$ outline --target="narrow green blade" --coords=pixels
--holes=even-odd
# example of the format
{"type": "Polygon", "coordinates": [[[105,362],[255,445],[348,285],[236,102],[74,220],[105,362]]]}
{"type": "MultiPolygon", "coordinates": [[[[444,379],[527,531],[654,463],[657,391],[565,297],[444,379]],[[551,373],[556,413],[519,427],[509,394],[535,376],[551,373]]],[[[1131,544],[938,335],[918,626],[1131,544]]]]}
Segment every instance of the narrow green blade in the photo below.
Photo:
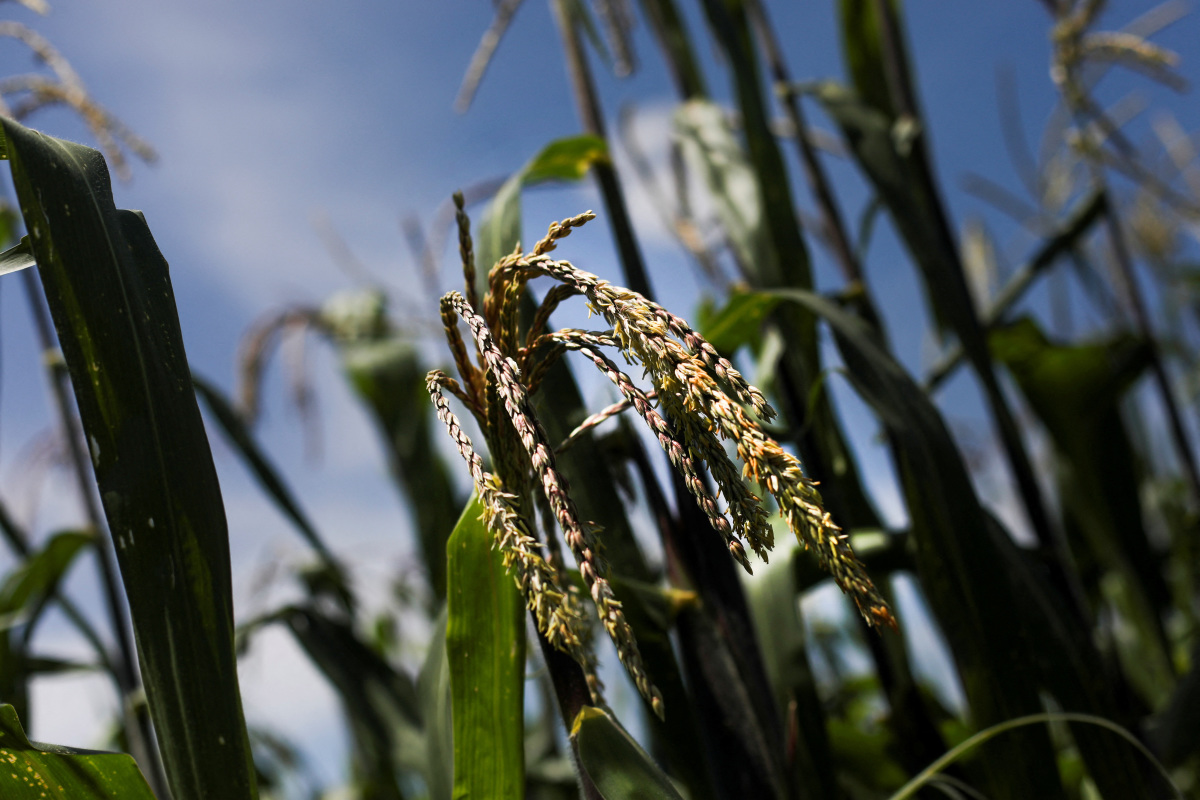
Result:
{"type": "Polygon", "coordinates": [[[0,795],[8,800],[107,800],[116,797],[126,800],[154,800],[154,796],[132,757],[126,754],[89,751],[29,742],[12,705],[0,705],[0,780],[0,795]]]}
{"type": "Polygon", "coordinates": [[[3,119],[3,155],[11,161],[13,179],[76,396],[130,606],[143,679],[168,778],[176,800],[254,798],[257,792],[237,681],[227,526],[215,469],[193,393],[167,266],[140,214],[114,208],[108,172],[101,155],[93,149],[48,137],[3,119]]]}
{"type": "Polygon", "coordinates": [[[95,535],[87,531],[68,530],[54,534],[39,550],[29,556],[22,564],[7,575],[0,587],[0,614],[7,615],[20,611],[32,603],[39,603],[52,593],[60,580],[73,564],[76,557],[84,548],[94,543],[96,539],[95,535]]]}
{"type": "Polygon", "coordinates": [[[194,374],[192,380],[197,397],[205,402],[211,415],[266,494],[292,523],[319,556],[326,573],[334,582],[334,590],[345,609],[353,610],[354,598],[348,586],[344,568],[329,549],[281,475],[258,444],[250,430],[225,396],[212,384],[194,374]]]}
{"type": "Polygon", "coordinates": [[[36,265],[28,235],[22,238],[19,243],[0,254],[0,275],[11,273],[36,265]]]}
{"type": "Polygon", "coordinates": [[[474,497],[465,509],[448,543],[448,612],[446,647],[449,669],[453,723],[454,767],[454,796],[472,798],[520,798],[524,796],[523,698],[525,653],[524,598],[502,564],[502,556],[493,546],[493,537],[481,519],[482,505],[474,497]]]}

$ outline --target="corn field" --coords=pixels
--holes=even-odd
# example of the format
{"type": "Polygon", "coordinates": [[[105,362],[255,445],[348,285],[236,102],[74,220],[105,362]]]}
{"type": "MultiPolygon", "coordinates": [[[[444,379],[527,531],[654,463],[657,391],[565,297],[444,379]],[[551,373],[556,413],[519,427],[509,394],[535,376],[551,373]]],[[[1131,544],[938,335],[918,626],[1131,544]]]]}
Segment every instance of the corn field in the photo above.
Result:
{"type": "MultiPolygon", "coordinates": [[[[116,208],[111,180],[154,151],[90,95],[66,57],[25,24],[0,21],[0,31],[34,55],[36,71],[0,79],[0,149],[14,187],[0,209],[0,276],[24,287],[83,519],[72,529],[29,532],[0,504],[8,571],[0,577],[0,739],[0,797],[447,800],[454,798],[777,800],[1200,798],[1200,349],[1200,142],[1177,126],[1143,141],[1096,88],[1110,70],[1178,89],[1180,57],[1154,39],[1185,12],[1170,2],[1135,20],[1110,20],[1101,0],[1042,0],[1053,56],[1046,79],[1058,94],[1038,151],[1019,166],[1030,196],[1015,200],[980,176],[974,186],[1037,241],[1018,265],[1006,263],[985,226],[958,221],[936,169],[902,5],[892,0],[838,0],[843,81],[793,75],[795,33],[773,25],[766,0],[550,0],[561,57],[578,109],[579,133],[547,144],[503,180],[453,188],[414,249],[430,264],[450,242],[453,265],[439,271],[432,337],[418,334],[381,287],[270,314],[244,333],[234,393],[190,371],[168,266],[141,212],[116,208]],[[391,616],[375,614],[336,540],[317,526],[257,432],[266,373],[286,337],[308,337],[335,352],[343,373],[305,378],[348,385],[375,431],[416,538],[418,590],[389,599],[391,616]],[[285,732],[244,714],[237,665],[266,631],[285,630],[338,698],[350,746],[343,785],[314,781],[285,732]],[[229,527],[209,439],[227,445],[309,550],[294,600],[248,614],[234,608],[229,527]],[[119,713],[106,752],[29,741],[31,683],[66,670],[91,670],[109,679],[119,713]],[[613,134],[593,69],[637,79],[653,67],[670,78],[669,162],[644,158],[625,124],[613,134]],[[671,308],[626,197],[633,185],[656,193],[658,213],[709,288],[698,309],[671,308]],[[919,290],[932,357],[917,369],[896,354],[897,312],[887,286],[901,279],[919,290]],[[524,190],[592,182],[598,208],[563,208],[557,219],[525,220],[524,190]],[[42,655],[38,624],[54,608],[91,652],[88,664],[42,655]],[[80,605],[67,573],[87,553],[97,558],[104,625],[80,605]],[[86,123],[97,149],[27,127],[55,105],[86,123]],[[964,435],[946,387],[972,391],[988,427],[964,435]],[[574,243],[603,220],[614,256],[602,267],[574,243]],[[866,409],[883,466],[868,462],[846,408],[866,409]],[[871,242],[884,229],[901,244],[903,263],[873,263],[871,242]],[[870,199],[853,211],[831,174],[855,171],[870,199]],[[902,512],[885,514],[879,472],[887,472],[902,512]],[[940,683],[928,677],[935,648],[949,665],[940,683]],[[637,52],[634,27],[649,34],[653,52],[637,52]]],[[[513,23],[521,0],[499,0],[455,102],[468,115],[500,45],[534,46],[513,23]]]]}

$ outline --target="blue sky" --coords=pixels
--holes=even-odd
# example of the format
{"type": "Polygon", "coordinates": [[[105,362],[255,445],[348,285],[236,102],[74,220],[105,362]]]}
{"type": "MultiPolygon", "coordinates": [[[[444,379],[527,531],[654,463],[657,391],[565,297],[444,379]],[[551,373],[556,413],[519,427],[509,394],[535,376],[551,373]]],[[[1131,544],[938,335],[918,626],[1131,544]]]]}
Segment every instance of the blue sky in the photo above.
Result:
{"type": "MultiPolygon", "coordinates": [[[[579,130],[547,4],[531,0],[520,10],[468,114],[451,109],[462,73],[493,12],[485,0],[425,2],[181,2],[56,0],[45,19],[9,3],[4,10],[43,33],[70,59],[96,98],[158,149],[159,163],[135,166],[133,181],[116,186],[118,206],[142,209],[171,267],[189,356],[195,370],[230,388],[238,341],[255,318],[293,303],[314,304],[354,284],[323,248],[314,219],[327,219],[371,272],[434,316],[400,233],[399,219],[411,213],[428,223],[439,204],[458,188],[511,172],[551,140],[579,130]]],[[[1008,69],[1017,88],[1024,132],[1034,146],[1055,99],[1048,77],[1048,18],[1039,2],[977,3],[918,0],[908,3],[908,30],[939,172],[958,222],[985,213],[1009,259],[1017,262],[1035,242],[960,188],[963,175],[974,171],[1016,192],[1022,191],[1000,137],[996,73],[1008,69]]],[[[413,551],[406,517],[387,478],[381,452],[323,348],[312,348],[309,368],[319,387],[323,453],[319,463],[306,458],[297,416],[288,410],[276,369],[268,389],[262,436],[332,543],[347,555],[365,584],[379,589],[413,551]]],[[[1,284],[0,497],[42,532],[75,516],[67,476],[51,473],[36,505],[28,500],[27,454],[46,423],[45,394],[20,292],[9,280],[1,284]]],[[[313,752],[333,742],[333,751],[317,758],[325,779],[339,779],[341,740],[333,697],[298,658],[282,670],[271,664],[291,646],[274,634],[242,667],[250,717],[283,729],[313,752]]],[[[254,590],[265,564],[302,561],[304,549],[219,442],[213,442],[229,511],[239,614],[262,608],[281,594],[254,590]]],[[[930,352],[912,272],[885,226],[872,246],[868,268],[906,364],[927,364],[930,352]]],[[[596,68],[611,129],[623,104],[640,110],[642,139],[653,153],[663,153],[673,94],[644,28],[636,40],[643,67],[632,79],[618,80],[596,68]]],[[[833,3],[773,3],[771,9],[796,78],[841,77],[833,3]]],[[[112,705],[96,679],[46,681],[35,697],[35,737],[85,746],[112,705]]],[[[660,225],[644,192],[628,188],[654,283],[666,304],[689,316],[703,285],[660,225]]],[[[587,186],[533,193],[526,204],[527,232],[536,237],[550,220],[601,205],[587,186]]],[[[620,274],[601,223],[572,237],[562,254],[589,270],[614,279],[620,274]]],[[[1110,102],[1136,87],[1151,103],[1169,102],[1186,130],[1200,128],[1195,102],[1179,102],[1147,81],[1114,74],[1103,89],[1110,102]]],[[[1183,54],[1184,74],[1196,78],[1197,21],[1190,16],[1155,39],[1183,54]]],[[[856,220],[867,198],[851,167],[831,163],[847,217],[856,220]]],[[[53,134],[87,141],[87,133],[65,113],[49,111],[30,123],[53,134]]],[[[32,66],[19,43],[2,42],[0,68],[9,75],[32,66]]],[[[869,448],[876,426],[853,404],[846,417],[862,447],[869,448]]],[[[945,394],[969,425],[974,390],[959,380],[945,394]]],[[[1105,19],[1116,28],[1149,7],[1139,2],[1113,2],[1105,19]]],[[[817,248],[813,251],[822,288],[837,287],[836,274],[817,248]]],[[[707,64],[714,90],[727,93],[728,81],[715,62],[707,64]]],[[[885,466],[872,467],[884,496],[892,496],[885,466]]],[[[74,577],[86,595],[92,569],[82,564],[74,577]]],[[[449,258],[440,283],[447,290],[458,283],[449,258]]],[[[1000,506],[1006,491],[1002,479],[993,489],[1000,506]]]]}

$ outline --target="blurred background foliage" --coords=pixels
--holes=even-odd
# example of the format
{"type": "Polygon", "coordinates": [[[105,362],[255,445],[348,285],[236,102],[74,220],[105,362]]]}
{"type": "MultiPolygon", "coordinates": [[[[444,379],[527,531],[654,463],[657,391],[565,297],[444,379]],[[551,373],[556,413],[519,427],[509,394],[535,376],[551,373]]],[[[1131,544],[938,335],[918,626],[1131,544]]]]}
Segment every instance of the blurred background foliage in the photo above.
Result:
{"type": "MultiPolygon", "coordinates": [[[[412,301],[378,287],[265,317],[244,335],[235,397],[195,374],[190,377],[211,437],[223,439],[311,549],[311,562],[294,571],[295,600],[237,618],[236,647],[244,654],[267,628],[284,629],[338,695],[351,743],[345,785],[323,786],[285,732],[255,719],[246,734],[261,797],[333,798],[510,797],[886,798],[973,732],[1041,711],[1089,714],[1116,723],[1146,745],[1183,795],[1200,797],[1200,474],[1197,469],[1200,174],[1196,138],[1161,108],[1149,138],[1128,135],[1129,104],[1099,101],[1095,88],[1117,68],[1179,90],[1178,55],[1155,44],[1154,35],[1184,12],[1170,1],[1133,20],[1109,21],[1099,0],[1043,0],[1054,56],[1048,77],[1060,94],[1036,149],[1009,131],[1011,163],[1028,195],[1018,197],[978,173],[967,184],[1036,240],[1022,264],[1010,264],[984,223],[956,218],[935,167],[900,2],[838,0],[845,81],[813,80],[788,68],[791,33],[774,26],[761,0],[701,0],[685,12],[678,0],[550,0],[579,116],[579,135],[550,142],[508,178],[461,188],[473,218],[477,282],[520,242],[525,189],[595,181],[622,274],[600,276],[654,299],[656,272],[644,263],[626,187],[643,184],[710,289],[699,308],[678,312],[768,393],[780,414],[768,428],[801,462],[899,618],[901,633],[869,629],[782,527],[773,561],[742,577],[654,443],[622,418],[589,419],[595,380],[560,364],[546,373],[532,399],[558,458],[582,517],[598,524],[617,592],[667,709],[660,720],[600,650],[613,708],[599,710],[564,688],[564,655],[539,646],[468,494],[466,475],[427,398],[426,372],[450,363],[449,350],[431,362],[425,322],[395,311],[412,301]],[[319,384],[344,379],[373,425],[416,535],[420,567],[397,575],[389,601],[365,603],[334,541],[319,530],[256,435],[265,369],[284,354],[296,404],[307,415],[319,384]],[[668,161],[646,158],[627,123],[612,132],[592,70],[632,77],[649,60],[665,65],[674,89],[668,161]],[[917,373],[894,356],[880,271],[902,272],[923,291],[934,357],[917,373]],[[869,408],[904,510],[904,526],[886,525],[874,465],[863,463],[843,425],[849,402],[869,408]],[[962,373],[991,427],[963,433],[939,392],[962,373]],[[872,194],[862,210],[848,211],[829,175],[831,162],[854,165],[872,194]],[[306,373],[303,342],[317,339],[337,353],[342,376],[306,373]],[[886,225],[904,245],[908,263],[871,264],[870,241],[886,225]],[[840,283],[816,287],[812,259],[818,249],[839,268],[840,283]],[[978,488],[999,473],[1011,488],[999,505],[978,488]],[[931,680],[932,649],[946,651],[954,668],[931,680]],[[656,50],[636,52],[632,26],[650,31],[656,50]],[[614,147],[631,153],[620,172],[614,147]]],[[[213,796],[184,782],[176,762],[191,747],[164,734],[154,668],[143,650],[140,676],[118,570],[143,649],[139,615],[163,599],[112,556],[113,507],[100,508],[66,383],[84,377],[41,313],[39,332],[86,523],[35,542],[0,505],[0,529],[16,563],[0,584],[0,696],[28,726],[30,681],[63,670],[101,670],[123,700],[110,745],[135,756],[158,796],[213,796]],[[99,545],[109,627],[98,631],[66,592],[75,559],[99,545]],[[95,653],[88,663],[39,656],[36,629],[44,609],[56,603],[95,653]]],[[[1061,720],[1005,732],[947,767],[918,796],[1050,798],[1170,797],[1173,788],[1133,746],[1099,726],[1061,720]]],[[[21,120],[48,104],[65,104],[86,121],[115,172],[154,153],[93,101],[68,63],[30,28],[8,21],[0,30],[33,50],[44,69],[0,82],[4,114],[21,120]]],[[[511,22],[521,0],[499,0],[456,101],[466,113],[511,22]]],[[[455,222],[450,201],[427,226],[407,226],[412,253],[432,277],[455,222]]],[[[21,262],[19,215],[10,204],[0,221],[21,262]]],[[[20,275],[34,309],[45,303],[32,269],[20,275]]]]}

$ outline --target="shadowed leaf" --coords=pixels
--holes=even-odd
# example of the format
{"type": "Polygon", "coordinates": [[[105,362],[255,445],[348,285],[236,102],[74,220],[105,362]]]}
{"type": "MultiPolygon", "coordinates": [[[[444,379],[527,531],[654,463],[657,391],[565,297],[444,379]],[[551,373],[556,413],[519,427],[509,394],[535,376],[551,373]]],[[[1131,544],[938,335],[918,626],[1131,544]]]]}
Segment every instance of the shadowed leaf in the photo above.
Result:
{"type": "Polygon", "coordinates": [[[578,715],[572,727],[571,738],[577,749],[581,764],[605,800],[683,800],[667,776],[655,765],[647,753],[605,711],[586,706],[578,715]]]}
{"type": "Polygon", "coordinates": [[[169,782],[177,799],[206,798],[229,800],[255,797],[254,771],[240,703],[233,644],[233,621],[227,529],[217,477],[192,389],[167,266],[141,214],[114,208],[107,168],[98,151],[42,135],[4,118],[3,155],[10,160],[19,201],[76,396],[130,606],[143,679],[169,782]]]}

